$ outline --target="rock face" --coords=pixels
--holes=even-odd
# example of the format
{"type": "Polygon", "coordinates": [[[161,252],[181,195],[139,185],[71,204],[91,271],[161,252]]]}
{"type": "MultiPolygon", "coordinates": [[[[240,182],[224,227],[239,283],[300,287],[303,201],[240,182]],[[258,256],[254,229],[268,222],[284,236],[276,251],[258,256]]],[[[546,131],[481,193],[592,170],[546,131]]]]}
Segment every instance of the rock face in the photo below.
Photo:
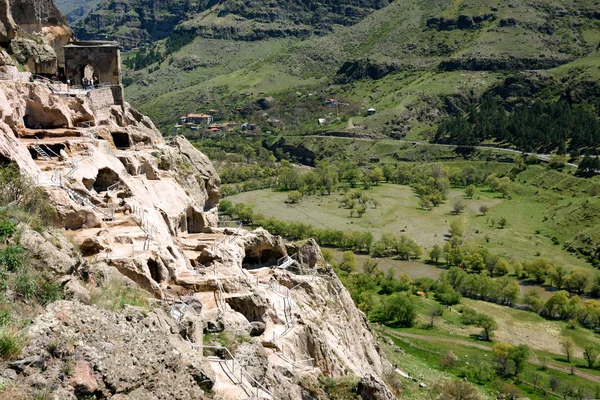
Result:
{"type": "Polygon", "coordinates": [[[101,110],[86,97],[61,96],[42,83],[0,82],[0,162],[13,162],[43,188],[57,212],[55,222],[71,240],[51,232],[24,231],[21,242],[30,251],[35,266],[61,277],[67,300],[53,305],[29,327],[30,343],[19,360],[5,374],[0,364],[0,377],[9,374],[18,385],[52,387],[59,398],[203,399],[208,389],[224,398],[246,398],[248,390],[267,398],[294,399],[301,397],[300,379],[322,374],[332,378],[371,375],[368,383],[385,397],[386,387],[380,377],[388,364],[380,355],[373,333],[364,315],[354,305],[350,295],[327,264],[314,240],[292,246],[261,228],[251,232],[236,224],[219,228],[218,209],[220,180],[209,159],[182,137],[165,141],[149,119],[126,104],[101,110]],[[121,314],[85,305],[94,302],[93,293],[102,282],[115,277],[138,286],[156,298],[150,311],[127,307],[121,314]],[[222,362],[233,356],[245,372],[241,381],[232,381],[222,362]],[[219,338],[234,338],[227,349],[204,349],[216,353],[212,359],[203,357],[204,332],[212,346],[220,345],[219,338]],[[287,254],[295,254],[292,263],[287,254]]]}
{"type": "Polygon", "coordinates": [[[12,16],[10,9],[10,5],[9,0],[0,0],[0,43],[7,43],[14,39],[17,28],[16,24],[12,16]]]}
{"type": "MultiPolygon", "coordinates": [[[[25,66],[31,73],[53,75],[58,73],[58,67],[64,64],[64,57],[62,49],[73,37],[65,16],[57,9],[52,0],[0,0],[0,43],[9,48],[11,53],[19,63],[25,66]]],[[[0,80],[4,79],[8,80],[13,79],[4,71],[0,70],[0,80]]],[[[6,63],[0,63],[0,67],[6,63]]]]}
{"type": "Polygon", "coordinates": [[[20,357],[24,362],[16,361],[10,368],[18,372],[23,369],[19,365],[27,365],[27,360],[39,360],[27,366],[27,374],[18,374],[12,383],[21,384],[23,380],[44,382],[44,386],[53,387],[58,399],[86,398],[92,396],[96,398],[146,399],[153,398],[191,400],[207,398],[204,392],[213,384],[214,376],[211,370],[202,367],[206,362],[200,351],[191,351],[186,341],[177,334],[176,322],[160,309],[147,313],[135,308],[126,308],[123,313],[116,313],[76,303],[58,302],[48,307],[47,312],[36,320],[29,330],[31,341],[20,357]]]}
{"type": "MultiPolygon", "coordinates": [[[[244,40],[258,40],[279,37],[306,37],[313,33],[324,33],[332,31],[332,25],[352,25],[375,10],[383,7],[389,3],[387,0],[344,0],[315,1],[309,4],[290,0],[241,2],[227,1],[193,1],[176,0],[154,3],[141,0],[130,0],[126,2],[101,2],[82,19],[77,22],[74,28],[77,36],[84,39],[93,39],[114,35],[122,26],[128,26],[129,35],[118,35],[117,39],[125,48],[133,48],[150,41],[167,37],[177,26],[176,35],[185,36],[189,34],[212,38],[222,38],[244,40]],[[183,22],[194,17],[199,17],[190,22],[183,22]],[[218,23],[205,23],[217,19],[218,23]],[[240,21],[249,22],[240,24],[240,21]],[[318,17],[314,14],[316,9],[318,17]]],[[[75,10],[74,17],[80,12],[75,10]]]]}

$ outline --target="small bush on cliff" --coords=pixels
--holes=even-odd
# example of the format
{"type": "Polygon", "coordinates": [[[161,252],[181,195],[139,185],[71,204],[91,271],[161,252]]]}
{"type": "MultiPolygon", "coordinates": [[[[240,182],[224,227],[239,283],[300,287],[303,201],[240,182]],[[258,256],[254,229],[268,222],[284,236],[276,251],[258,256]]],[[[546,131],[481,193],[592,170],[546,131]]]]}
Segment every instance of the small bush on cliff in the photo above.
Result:
{"type": "Polygon", "coordinates": [[[24,222],[34,228],[47,226],[55,215],[55,210],[47,200],[43,191],[40,187],[35,186],[29,177],[22,175],[16,166],[12,165],[6,167],[0,167],[0,207],[3,211],[4,216],[9,215],[16,216],[19,221],[24,222]]]}
{"type": "Polygon", "coordinates": [[[138,287],[127,286],[122,280],[116,279],[111,279],[104,282],[101,287],[93,291],[91,297],[91,304],[113,311],[122,311],[126,305],[149,308],[149,304],[148,300],[149,294],[138,287]]]}
{"type": "Polygon", "coordinates": [[[0,357],[3,359],[11,359],[19,355],[24,344],[24,340],[22,336],[17,332],[13,329],[7,328],[2,328],[0,331],[0,357]]]}

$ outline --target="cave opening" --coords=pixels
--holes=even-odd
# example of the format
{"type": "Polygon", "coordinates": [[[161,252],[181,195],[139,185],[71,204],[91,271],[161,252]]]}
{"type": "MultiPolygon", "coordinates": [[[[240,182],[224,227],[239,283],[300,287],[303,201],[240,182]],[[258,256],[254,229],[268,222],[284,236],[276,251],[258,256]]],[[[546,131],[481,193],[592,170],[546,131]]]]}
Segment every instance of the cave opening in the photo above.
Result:
{"type": "Polygon", "coordinates": [[[150,274],[152,278],[155,282],[160,283],[162,279],[160,268],[156,260],[154,259],[148,259],[147,264],[150,274]]]}
{"type": "Polygon", "coordinates": [[[266,249],[258,252],[258,253],[251,250],[246,250],[242,265],[243,269],[255,269],[270,266],[276,265],[278,260],[284,256],[280,252],[272,249],[266,249]]]}
{"type": "MultiPolygon", "coordinates": [[[[68,149],[66,145],[61,143],[48,144],[40,143],[40,147],[46,154],[52,158],[56,158],[60,157],[60,151],[68,149]]],[[[32,148],[34,147],[29,147],[28,149],[31,156],[34,160],[40,159],[42,157],[32,148]]]]}
{"type": "Polygon", "coordinates": [[[119,182],[120,180],[118,174],[109,168],[106,167],[99,170],[96,178],[93,184],[93,187],[98,193],[106,191],[111,186],[119,182]]]}
{"type": "Polygon", "coordinates": [[[11,165],[12,164],[12,160],[9,158],[0,153],[0,166],[5,167],[7,167],[11,165]]]}
{"type": "Polygon", "coordinates": [[[193,207],[189,207],[186,213],[186,224],[187,232],[191,234],[198,233],[202,233],[206,231],[206,226],[204,218],[202,214],[194,209],[193,207]]]}
{"type": "Polygon", "coordinates": [[[111,132],[111,134],[115,147],[119,149],[126,149],[131,147],[129,136],[129,134],[125,132],[111,132]]]}

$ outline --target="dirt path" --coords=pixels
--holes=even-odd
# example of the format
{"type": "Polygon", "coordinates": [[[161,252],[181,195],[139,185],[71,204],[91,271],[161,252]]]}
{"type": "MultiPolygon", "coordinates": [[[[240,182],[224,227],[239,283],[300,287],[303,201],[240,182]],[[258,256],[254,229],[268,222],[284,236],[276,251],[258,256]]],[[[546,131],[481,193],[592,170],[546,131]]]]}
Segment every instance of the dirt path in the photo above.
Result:
{"type": "MultiPolygon", "coordinates": [[[[467,346],[484,350],[491,351],[493,347],[482,344],[475,343],[460,339],[433,337],[395,331],[387,329],[383,329],[384,332],[393,336],[399,337],[410,338],[433,342],[441,342],[452,343],[467,346]]],[[[600,383],[600,376],[590,374],[577,368],[573,368],[573,374],[594,382],[600,383]]],[[[547,368],[569,374],[570,374],[572,369],[553,364],[548,363],[544,364],[547,368]]],[[[543,364],[532,351],[533,358],[527,361],[535,365],[542,366],[543,364]]]]}

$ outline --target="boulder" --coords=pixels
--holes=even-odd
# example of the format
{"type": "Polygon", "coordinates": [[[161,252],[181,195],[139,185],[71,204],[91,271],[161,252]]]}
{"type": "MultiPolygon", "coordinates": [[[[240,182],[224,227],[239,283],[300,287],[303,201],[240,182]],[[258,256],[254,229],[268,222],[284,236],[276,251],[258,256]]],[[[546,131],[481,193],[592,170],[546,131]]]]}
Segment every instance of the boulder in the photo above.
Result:
{"type": "Polygon", "coordinates": [[[267,355],[263,347],[256,338],[249,342],[242,343],[238,346],[235,353],[235,357],[241,366],[246,369],[247,373],[259,382],[264,381],[268,368],[268,362],[267,355]]]}
{"type": "Polygon", "coordinates": [[[372,375],[367,375],[361,379],[357,385],[356,392],[363,400],[395,400],[396,398],[390,391],[385,384],[376,377],[372,375]]]}
{"type": "Polygon", "coordinates": [[[91,294],[89,290],[83,286],[81,282],[77,279],[73,278],[66,283],[64,287],[64,293],[66,297],[71,299],[75,301],[78,301],[85,304],[89,304],[91,300],[91,294]]]}
{"type": "Polygon", "coordinates": [[[191,375],[194,380],[199,387],[206,391],[210,391],[214,385],[216,378],[215,373],[209,365],[194,363],[190,363],[187,368],[187,372],[191,375]]]}
{"type": "Polygon", "coordinates": [[[27,250],[34,262],[42,267],[52,269],[56,274],[64,275],[70,273],[76,264],[76,260],[64,251],[58,248],[36,231],[27,229],[22,232],[20,242],[21,246],[27,250]]]}
{"type": "Polygon", "coordinates": [[[57,56],[53,48],[49,44],[43,43],[39,43],[29,39],[15,39],[10,42],[10,50],[11,52],[19,63],[25,65],[29,68],[29,71],[40,74],[57,74],[57,56]]]}
{"type": "Polygon", "coordinates": [[[297,259],[302,265],[310,268],[314,268],[318,266],[322,266],[326,264],[322,254],[320,248],[314,239],[310,238],[306,242],[296,249],[297,259]]]}
{"type": "Polygon", "coordinates": [[[102,220],[100,216],[90,208],[86,207],[78,210],[71,210],[63,215],[64,220],[63,223],[65,229],[75,230],[91,228],[97,228],[101,226],[102,220]]]}
{"type": "Polygon", "coordinates": [[[261,335],[265,332],[266,328],[266,324],[262,322],[258,321],[252,321],[250,324],[252,328],[250,335],[252,337],[260,336],[261,335]]]}
{"type": "Polygon", "coordinates": [[[98,384],[95,378],[93,377],[92,372],[88,363],[82,360],[78,360],[76,364],[74,369],[73,376],[71,380],[71,384],[74,388],[76,394],[84,396],[93,394],[98,388],[98,384]]]}
{"type": "Polygon", "coordinates": [[[180,298],[187,306],[193,310],[199,315],[202,313],[203,306],[201,302],[197,297],[193,296],[184,296],[180,298]]]}
{"type": "Polygon", "coordinates": [[[106,248],[100,241],[100,237],[88,237],[79,245],[82,256],[86,257],[95,255],[100,253],[106,248]]]}

